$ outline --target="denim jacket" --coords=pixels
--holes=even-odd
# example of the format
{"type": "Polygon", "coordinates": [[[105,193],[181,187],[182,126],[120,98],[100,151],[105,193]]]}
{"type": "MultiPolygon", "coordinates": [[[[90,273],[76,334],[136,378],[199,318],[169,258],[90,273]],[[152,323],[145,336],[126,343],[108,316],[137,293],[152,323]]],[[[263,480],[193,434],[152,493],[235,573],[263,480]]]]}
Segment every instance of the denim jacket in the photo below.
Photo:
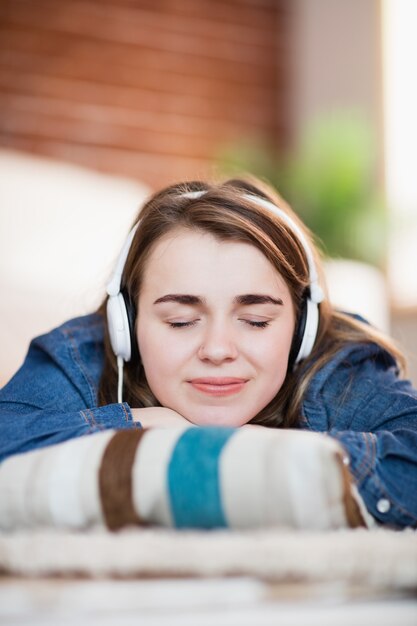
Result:
{"type": "MultiPolygon", "coordinates": [[[[369,512],[381,523],[394,527],[417,526],[417,392],[409,382],[398,378],[395,362],[387,353],[375,344],[353,344],[345,347],[316,374],[309,386],[303,403],[301,428],[326,433],[339,441],[347,452],[351,471],[369,512]]],[[[33,340],[23,365],[0,393],[0,461],[12,455],[109,428],[122,429],[138,428],[126,403],[97,407],[97,395],[104,357],[103,347],[104,321],[100,315],[93,314],[69,321],[58,328],[33,340]]]]}

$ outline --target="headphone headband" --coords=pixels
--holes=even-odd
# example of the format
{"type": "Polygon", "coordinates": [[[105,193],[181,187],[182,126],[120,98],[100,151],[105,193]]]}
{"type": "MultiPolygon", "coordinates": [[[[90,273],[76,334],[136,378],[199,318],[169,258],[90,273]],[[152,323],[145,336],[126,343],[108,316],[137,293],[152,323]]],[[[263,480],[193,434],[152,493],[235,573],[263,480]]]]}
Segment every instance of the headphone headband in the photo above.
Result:
{"type": "Polygon", "coordinates": [[[124,268],[127,258],[138,224],[136,224],[130,231],[116,262],[115,268],[109,281],[106,286],[106,291],[109,296],[116,296],[120,291],[121,284],[121,280],[124,268]]]}
{"type": "Polygon", "coordinates": [[[292,231],[297,237],[302,246],[306,256],[309,272],[310,299],[316,303],[321,303],[324,299],[324,293],[319,283],[319,278],[311,248],[303,232],[296,222],[284,211],[270,201],[252,194],[245,194],[244,197],[249,200],[275,214],[284,222],[289,226],[292,231]]]}
{"type": "MultiPolygon", "coordinates": [[[[319,283],[319,278],[314,259],[310,246],[303,232],[296,222],[284,211],[270,201],[264,198],[250,194],[245,193],[242,197],[271,212],[276,215],[287,224],[297,237],[301,244],[306,256],[309,272],[309,277],[310,299],[317,304],[324,300],[324,293],[319,283]]],[[[140,222],[140,220],[130,231],[119,255],[112,275],[106,287],[107,295],[114,296],[120,293],[121,281],[124,268],[129,251],[135,234],[140,222]]],[[[192,199],[196,199],[204,195],[207,191],[196,191],[181,193],[181,197],[192,199]]]]}

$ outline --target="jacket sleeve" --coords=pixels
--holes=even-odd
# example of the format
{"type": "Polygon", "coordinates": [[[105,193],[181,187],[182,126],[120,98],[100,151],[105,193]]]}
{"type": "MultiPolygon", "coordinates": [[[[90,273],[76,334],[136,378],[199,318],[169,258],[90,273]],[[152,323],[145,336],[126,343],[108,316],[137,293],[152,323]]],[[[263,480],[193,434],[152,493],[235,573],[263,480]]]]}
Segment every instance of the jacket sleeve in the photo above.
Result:
{"type": "Polygon", "coordinates": [[[394,361],[380,348],[375,347],[366,355],[360,352],[348,359],[340,359],[332,373],[322,385],[315,389],[306,404],[309,425],[315,430],[325,430],[340,442],[348,454],[351,471],[368,510],[378,522],[400,528],[417,525],[417,392],[408,381],[399,379],[394,361]]]}
{"type": "Polygon", "coordinates": [[[339,431],[331,430],[329,434],[338,440],[346,450],[350,458],[350,469],[369,512],[379,522],[401,528],[409,526],[417,528],[417,432],[412,429],[400,427],[393,431],[386,430],[371,432],[339,431]]]}
{"type": "Polygon", "coordinates": [[[94,381],[88,378],[87,370],[83,373],[81,369],[72,371],[52,356],[41,342],[34,340],[22,366],[8,384],[0,390],[0,462],[8,456],[65,441],[73,438],[111,428],[123,429],[140,427],[140,424],[134,422],[128,404],[113,404],[101,407],[96,407],[94,381]]]}

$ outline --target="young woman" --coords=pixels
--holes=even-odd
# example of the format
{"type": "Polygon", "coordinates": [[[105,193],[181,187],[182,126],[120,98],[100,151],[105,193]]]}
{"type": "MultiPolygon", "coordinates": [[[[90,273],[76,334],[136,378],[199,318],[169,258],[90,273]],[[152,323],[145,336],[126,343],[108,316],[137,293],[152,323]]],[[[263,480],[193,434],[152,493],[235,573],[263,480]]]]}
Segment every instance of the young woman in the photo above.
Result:
{"type": "Polygon", "coordinates": [[[0,393],[0,459],[102,430],[186,426],[246,427],[255,425],[275,429],[310,430],[329,435],[341,444],[352,476],[369,513],[380,523],[401,527],[417,525],[417,391],[399,375],[405,361],[391,342],[359,318],[333,309],[325,294],[320,260],[309,233],[289,207],[273,191],[255,181],[231,180],[218,184],[196,182],[174,185],[155,194],[143,207],[121,253],[108,286],[108,297],[97,313],[71,321],[32,342],[23,366],[0,393]]]}

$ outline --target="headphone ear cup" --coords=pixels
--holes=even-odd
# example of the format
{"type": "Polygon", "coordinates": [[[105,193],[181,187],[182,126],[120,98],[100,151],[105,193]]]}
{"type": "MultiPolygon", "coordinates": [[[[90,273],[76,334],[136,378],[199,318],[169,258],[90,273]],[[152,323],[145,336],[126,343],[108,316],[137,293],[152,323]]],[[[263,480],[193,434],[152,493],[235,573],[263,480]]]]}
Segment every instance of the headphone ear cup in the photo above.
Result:
{"type": "Polygon", "coordinates": [[[135,327],[137,314],[136,306],[126,290],[122,289],[121,293],[124,299],[126,310],[128,322],[130,342],[131,356],[131,361],[140,361],[140,357],[137,340],[135,327]]]}
{"type": "Polygon", "coordinates": [[[301,308],[294,334],[290,351],[288,362],[288,371],[291,371],[296,363],[298,362],[298,358],[300,350],[303,340],[307,317],[307,298],[303,296],[301,308]]]}
{"type": "Polygon", "coordinates": [[[290,352],[288,369],[291,370],[296,364],[310,355],[314,346],[318,331],[319,321],[319,306],[308,297],[304,297],[302,307],[293,340],[290,352]]]}
{"type": "Polygon", "coordinates": [[[128,314],[124,297],[122,293],[118,293],[117,295],[109,296],[107,303],[107,317],[108,327],[111,345],[114,352],[117,357],[121,357],[125,361],[129,361],[131,357],[131,341],[128,314]]]}
{"type": "Polygon", "coordinates": [[[318,303],[314,302],[309,298],[306,299],[305,316],[305,322],[303,332],[302,334],[300,347],[295,359],[295,364],[309,356],[313,349],[318,332],[319,322],[319,307],[318,303]]]}

